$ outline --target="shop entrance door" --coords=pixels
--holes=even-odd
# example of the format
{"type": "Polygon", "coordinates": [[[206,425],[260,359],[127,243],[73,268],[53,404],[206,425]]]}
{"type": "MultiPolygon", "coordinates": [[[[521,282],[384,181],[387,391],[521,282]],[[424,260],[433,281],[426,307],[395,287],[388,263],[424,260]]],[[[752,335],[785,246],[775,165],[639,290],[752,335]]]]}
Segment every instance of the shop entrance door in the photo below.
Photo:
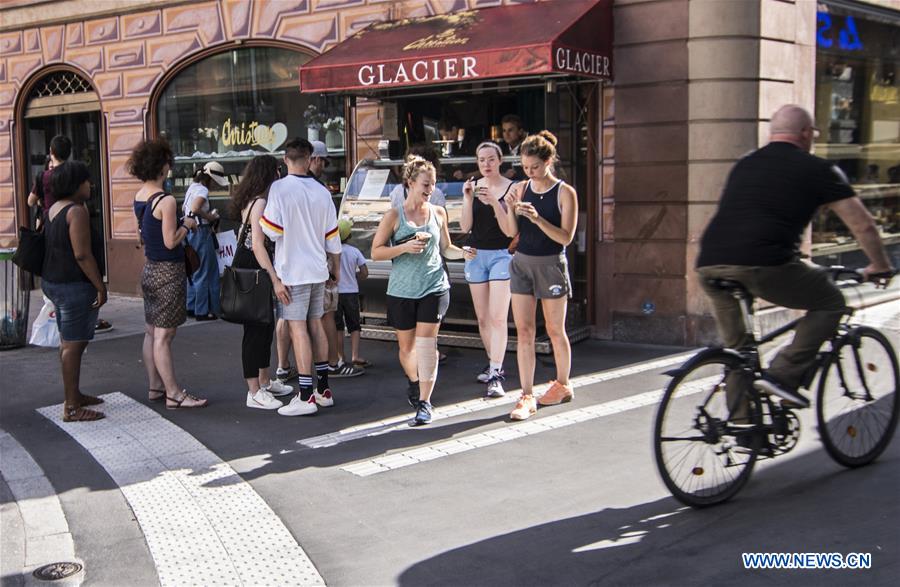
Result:
{"type": "MultiPolygon", "coordinates": [[[[35,178],[46,166],[51,139],[57,135],[65,135],[72,140],[72,152],[71,159],[83,162],[88,166],[91,176],[91,197],[88,205],[92,229],[103,238],[104,259],[97,259],[102,273],[106,277],[107,271],[105,255],[106,247],[102,169],[103,155],[101,141],[99,103],[96,110],[67,113],[48,113],[46,108],[38,110],[39,116],[35,116],[34,109],[30,112],[26,112],[24,123],[25,149],[27,156],[27,168],[28,191],[34,184],[35,178]]],[[[32,226],[36,218],[35,212],[29,211],[32,226]]]]}

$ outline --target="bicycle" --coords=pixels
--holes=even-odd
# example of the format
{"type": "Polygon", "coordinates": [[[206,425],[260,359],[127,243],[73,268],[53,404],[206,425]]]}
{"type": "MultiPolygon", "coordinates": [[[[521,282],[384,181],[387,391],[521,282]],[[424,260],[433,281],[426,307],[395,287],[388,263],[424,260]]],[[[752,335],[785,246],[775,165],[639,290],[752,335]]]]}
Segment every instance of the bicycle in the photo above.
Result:
{"type": "MultiPolygon", "coordinates": [[[[698,508],[723,503],[737,494],[748,481],[757,460],[786,454],[796,446],[800,432],[800,422],[789,403],[756,390],[752,384],[762,373],[758,348],[795,328],[799,318],[757,339],[752,324],[752,296],[739,282],[715,278],[708,283],[729,292],[738,301],[751,341],[741,349],[706,348],[678,368],[665,373],[673,377],[664,393],[654,421],[654,447],[657,466],[667,488],[681,503],[698,508]]],[[[900,412],[897,396],[900,385],[897,356],[887,337],[874,328],[850,323],[853,310],[848,310],[829,342],[821,350],[803,380],[802,387],[811,390],[817,375],[816,412],[819,433],[827,453],[842,466],[853,468],[871,463],[886,449],[894,433],[900,412]]],[[[864,280],[859,272],[841,267],[829,267],[832,279],[842,287],[852,282],[838,282],[838,278],[848,274],[856,285],[864,280]]],[[[869,276],[880,286],[886,286],[895,272],[869,276]]]]}

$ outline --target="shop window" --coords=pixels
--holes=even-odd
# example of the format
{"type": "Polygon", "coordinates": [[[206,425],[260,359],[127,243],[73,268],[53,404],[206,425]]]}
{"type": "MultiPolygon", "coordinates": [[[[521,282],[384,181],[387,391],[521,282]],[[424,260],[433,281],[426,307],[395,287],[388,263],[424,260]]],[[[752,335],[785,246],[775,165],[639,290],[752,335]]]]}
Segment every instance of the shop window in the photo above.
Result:
{"type": "MultiPolygon", "coordinates": [[[[234,186],[238,183],[244,166],[253,156],[268,154],[281,158],[283,144],[291,138],[300,137],[326,142],[331,162],[322,179],[335,195],[340,191],[345,173],[344,144],[345,131],[343,102],[340,98],[301,94],[298,89],[299,66],[310,59],[305,53],[271,47],[245,47],[217,54],[186,67],[165,86],[157,102],[157,127],[160,135],[168,138],[175,152],[175,164],[169,188],[180,198],[191,183],[194,172],[210,160],[220,161],[234,186]]],[[[231,188],[211,192],[211,199],[223,200],[217,207],[221,210],[231,188]]]]}
{"type": "MultiPolygon", "coordinates": [[[[900,79],[900,13],[869,9],[854,11],[835,4],[819,3],[817,29],[816,98],[816,122],[821,134],[815,145],[815,153],[834,162],[845,174],[877,222],[883,239],[896,263],[900,254],[900,79]]],[[[812,238],[813,256],[825,263],[863,264],[865,259],[851,234],[832,212],[820,212],[814,221],[812,238]]]]}

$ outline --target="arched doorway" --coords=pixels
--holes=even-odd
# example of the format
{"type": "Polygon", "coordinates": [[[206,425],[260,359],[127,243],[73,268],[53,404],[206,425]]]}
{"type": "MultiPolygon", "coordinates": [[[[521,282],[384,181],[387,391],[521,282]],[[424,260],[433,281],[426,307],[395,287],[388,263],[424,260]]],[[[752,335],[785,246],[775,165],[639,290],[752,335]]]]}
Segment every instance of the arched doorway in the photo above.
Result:
{"type": "MultiPolygon", "coordinates": [[[[25,196],[31,190],[37,176],[47,165],[50,141],[55,135],[66,135],[72,142],[71,159],[84,162],[90,170],[92,179],[92,188],[89,206],[92,227],[104,240],[104,253],[106,239],[104,197],[106,156],[100,100],[90,81],[79,73],[68,69],[60,69],[45,74],[23,89],[27,93],[20,110],[19,139],[22,147],[25,185],[25,196]]],[[[38,211],[27,209],[22,197],[20,210],[27,210],[20,218],[20,222],[26,219],[28,225],[33,226],[38,211]]],[[[104,259],[99,260],[102,273],[107,276],[105,253],[104,259]]]]}

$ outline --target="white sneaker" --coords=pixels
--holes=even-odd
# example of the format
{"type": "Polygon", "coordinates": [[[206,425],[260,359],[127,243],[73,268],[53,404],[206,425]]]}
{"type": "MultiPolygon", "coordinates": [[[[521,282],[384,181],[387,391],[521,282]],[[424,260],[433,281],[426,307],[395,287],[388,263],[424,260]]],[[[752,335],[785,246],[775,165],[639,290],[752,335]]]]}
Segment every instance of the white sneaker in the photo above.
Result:
{"type": "Polygon", "coordinates": [[[293,391],[293,387],[284,383],[281,379],[272,379],[267,386],[262,387],[272,395],[278,397],[291,394],[293,391]]]}
{"type": "Polygon", "coordinates": [[[315,391],[313,396],[316,404],[322,407],[332,407],[334,404],[333,396],[330,389],[326,389],[321,395],[318,391],[315,391]]]}
{"type": "Polygon", "coordinates": [[[314,397],[312,396],[306,401],[302,400],[299,394],[293,398],[289,404],[285,405],[278,409],[278,414],[285,416],[292,416],[311,415],[316,413],[318,409],[316,405],[314,397]]]}
{"type": "Polygon", "coordinates": [[[494,373],[487,385],[486,396],[490,398],[497,398],[502,397],[506,394],[501,383],[503,379],[501,375],[494,373]]]}
{"type": "Polygon", "coordinates": [[[249,391],[247,392],[246,407],[267,410],[272,410],[281,408],[282,404],[279,400],[275,399],[271,393],[264,389],[260,389],[255,395],[249,391]]]}

